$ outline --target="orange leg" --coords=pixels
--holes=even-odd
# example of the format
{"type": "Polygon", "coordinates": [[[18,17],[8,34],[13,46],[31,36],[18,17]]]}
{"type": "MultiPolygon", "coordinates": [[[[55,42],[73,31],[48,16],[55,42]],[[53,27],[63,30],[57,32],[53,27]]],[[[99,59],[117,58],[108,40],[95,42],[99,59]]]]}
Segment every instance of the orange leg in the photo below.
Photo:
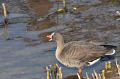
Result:
{"type": "Polygon", "coordinates": [[[78,79],[82,79],[82,69],[80,67],[77,74],[78,78],[78,79]]]}
{"type": "Polygon", "coordinates": [[[79,68],[78,73],[80,75],[82,75],[82,70],[83,69],[79,68]]]}

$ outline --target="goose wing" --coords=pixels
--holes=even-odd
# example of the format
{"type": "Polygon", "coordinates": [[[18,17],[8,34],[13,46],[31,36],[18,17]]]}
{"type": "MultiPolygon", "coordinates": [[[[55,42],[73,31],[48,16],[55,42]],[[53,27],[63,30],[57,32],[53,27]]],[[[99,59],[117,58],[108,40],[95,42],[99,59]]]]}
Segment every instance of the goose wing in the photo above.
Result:
{"type": "Polygon", "coordinates": [[[61,53],[61,56],[65,58],[78,61],[84,62],[88,61],[86,62],[91,61],[92,61],[99,58],[108,52],[108,50],[105,50],[107,49],[102,46],[97,45],[89,43],[81,42],[73,41],[75,42],[70,42],[66,44],[65,45],[65,46],[61,53]]]}

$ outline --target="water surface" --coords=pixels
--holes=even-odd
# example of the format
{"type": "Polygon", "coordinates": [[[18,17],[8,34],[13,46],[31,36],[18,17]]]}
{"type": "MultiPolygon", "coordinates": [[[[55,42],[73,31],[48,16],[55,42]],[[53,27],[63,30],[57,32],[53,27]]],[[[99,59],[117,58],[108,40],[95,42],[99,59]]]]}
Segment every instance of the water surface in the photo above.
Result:
{"type": "MultiPolygon", "coordinates": [[[[60,2],[59,7],[57,7],[57,3],[53,0],[51,2],[47,0],[20,0],[22,1],[17,0],[11,1],[13,0],[2,0],[0,3],[4,2],[6,3],[9,14],[8,15],[8,22],[9,22],[7,30],[7,39],[9,40],[4,40],[3,16],[4,15],[0,15],[0,21],[1,25],[0,32],[0,75],[1,79],[46,79],[46,75],[45,68],[46,66],[56,64],[56,63],[62,67],[63,73],[63,77],[65,77],[71,75],[76,75],[77,69],[73,68],[68,68],[59,63],[55,57],[56,42],[48,42],[46,35],[51,33],[57,30],[58,31],[64,36],[65,40],[65,42],[67,42],[75,40],[83,40],[88,42],[91,41],[96,42],[102,44],[107,44],[114,45],[116,46],[120,44],[120,22],[117,20],[119,17],[116,13],[117,10],[120,10],[120,6],[115,2],[95,0],[90,1],[88,0],[80,0],[73,1],[75,0],[69,0],[67,3],[67,8],[73,12],[67,12],[64,14],[54,15],[53,17],[52,13],[54,13],[57,9],[58,8],[62,8],[62,2],[60,2]],[[72,10],[72,7],[76,7],[79,8],[75,11],[72,10]],[[51,14],[49,18],[46,19],[47,15],[48,15],[51,14]]],[[[98,71],[96,72],[100,72],[103,67],[104,69],[104,62],[98,62],[98,63],[92,66],[83,68],[83,74],[85,74],[86,70],[89,74],[94,71],[92,70],[94,69],[98,71]]],[[[119,52],[116,57],[119,61],[119,52]]],[[[2,10],[2,7],[0,7],[0,11],[1,9],[2,10]]],[[[0,14],[4,13],[1,11],[0,14]]]]}

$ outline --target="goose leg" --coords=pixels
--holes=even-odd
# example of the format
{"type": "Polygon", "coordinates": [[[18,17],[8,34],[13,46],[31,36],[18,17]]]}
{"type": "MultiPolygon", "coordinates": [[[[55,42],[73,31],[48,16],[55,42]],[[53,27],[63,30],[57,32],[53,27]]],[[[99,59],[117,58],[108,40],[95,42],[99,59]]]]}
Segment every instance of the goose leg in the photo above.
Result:
{"type": "Polygon", "coordinates": [[[82,75],[82,70],[83,69],[79,68],[77,73],[78,79],[81,79],[82,75]]]}
{"type": "Polygon", "coordinates": [[[81,75],[82,75],[82,69],[80,67],[78,70],[78,74],[81,75]]]}

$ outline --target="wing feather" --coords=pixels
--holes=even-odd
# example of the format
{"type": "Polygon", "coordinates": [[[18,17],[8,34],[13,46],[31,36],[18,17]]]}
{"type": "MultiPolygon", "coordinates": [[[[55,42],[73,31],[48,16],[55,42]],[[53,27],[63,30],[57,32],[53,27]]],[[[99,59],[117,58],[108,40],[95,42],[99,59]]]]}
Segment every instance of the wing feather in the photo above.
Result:
{"type": "Polygon", "coordinates": [[[102,46],[97,45],[90,43],[74,41],[72,42],[68,42],[70,43],[65,44],[65,46],[61,53],[61,56],[65,58],[72,59],[78,61],[84,62],[88,61],[92,61],[96,59],[101,57],[102,56],[108,51],[105,50],[107,49],[102,46]]]}

